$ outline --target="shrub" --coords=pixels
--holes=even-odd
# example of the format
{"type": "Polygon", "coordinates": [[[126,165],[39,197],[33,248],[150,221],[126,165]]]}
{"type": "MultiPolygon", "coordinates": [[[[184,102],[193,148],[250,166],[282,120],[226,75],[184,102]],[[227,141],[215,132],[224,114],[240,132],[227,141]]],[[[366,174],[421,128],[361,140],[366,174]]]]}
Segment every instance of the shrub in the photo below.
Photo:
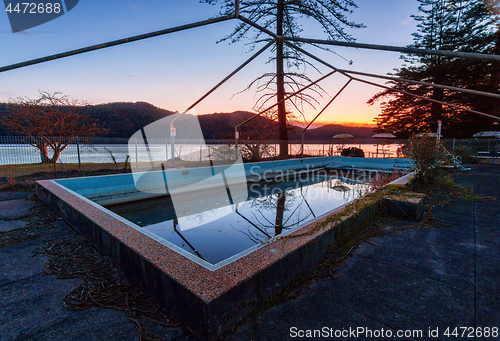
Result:
{"type": "Polygon", "coordinates": [[[414,180],[417,184],[421,182],[426,183],[433,182],[440,170],[440,165],[443,160],[443,154],[439,147],[439,143],[435,137],[429,136],[421,137],[411,136],[405,149],[407,154],[414,162],[414,168],[416,175],[414,180]]]}
{"type": "Polygon", "coordinates": [[[396,170],[392,173],[384,173],[378,172],[376,176],[370,180],[370,189],[373,190],[377,189],[384,186],[397,179],[405,175],[405,174],[399,171],[399,169],[394,169],[396,170]]]}
{"type": "Polygon", "coordinates": [[[235,158],[236,154],[234,146],[230,145],[221,145],[219,146],[210,146],[210,157],[214,163],[235,161],[235,158]]]}
{"type": "Polygon", "coordinates": [[[364,157],[364,152],[362,149],[354,147],[348,147],[350,148],[346,148],[342,149],[341,154],[341,156],[360,157],[364,157]]]}

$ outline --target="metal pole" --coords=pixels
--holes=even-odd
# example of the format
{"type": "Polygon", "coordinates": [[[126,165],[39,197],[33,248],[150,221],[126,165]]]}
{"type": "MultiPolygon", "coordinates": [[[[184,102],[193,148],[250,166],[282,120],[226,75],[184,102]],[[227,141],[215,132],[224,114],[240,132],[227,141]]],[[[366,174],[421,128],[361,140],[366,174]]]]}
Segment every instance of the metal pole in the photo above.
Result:
{"type": "Polygon", "coordinates": [[[293,97],[303,91],[316,84],[330,76],[336,72],[337,71],[333,71],[311,83],[299,90],[288,96],[282,100],[259,112],[259,113],[248,119],[235,126],[235,131],[239,127],[258,117],[269,110],[276,106],[282,102],[287,100],[293,97]]]}
{"type": "Polygon", "coordinates": [[[123,44],[172,33],[184,30],[203,26],[228,20],[236,18],[234,15],[229,15],[223,17],[215,18],[184,25],[152,32],[112,41],[94,45],[82,48],[35,59],[24,62],[9,65],[0,68],[0,72],[3,72],[36,64],[80,54],[97,50],[109,47],[123,44]]]}
{"type": "Polygon", "coordinates": [[[77,152],[78,158],[79,172],[83,171],[81,169],[81,160],[79,144],[79,138],[77,135],[76,138],[77,152]]]}
{"type": "Polygon", "coordinates": [[[441,132],[442,128],[442,121],[440,120],[438,120],[437,138],[438,141],[440,141],[441,132]]]}
{"type": "Polygon", "coordinates": [[[495,116],[477,111],[452,104],[436,100],[422,96],[418,95],[402,90],[395,89],[382,85],[353,77],[354,80],[364,83],[379,87],[395,92],[397,92],[411,96],[432,102],[448,106],[454,108],[466,111],[467,112],[476,114],[484,116],[495,119],[500,119],[500,117],[495,116]]]}
{"type": "Polygon", "coordinates": [[[450,90],[477,95],[490,97],[500,99],[500,94],[496,94],[487,92],[480,91],[461,88],[443,85],[437,84],[428,83],[419,81],[411,80],[395,77],[386,76],[368,73],[348,70],[342,69],[337,69],[348,74],[353,74],[370,77],[390,80],[409,83],[423,85],[438,88],[450,90]]]}
{"type": "Polygon", "coordinates": [[[183,116],[193,108],[207,97],[218,88],[233,76],[242,69],[273,44],[275,43],[275,39],[267,44],[248,59],[232,72],[216,85],[206,93],[190,106],[183,112],[173,120],[170,123],[171,130],[175,129],[173,124],[181,117],[183,116]]]}
{"type": "Polygon", "coordinates": [[[452,151],[454,154],[455,150],[455,138],[453,138],[453,144],[452,151]]]}
{"type": "Polygon", "coordinates": [[[352,80],[353,79],[349,79],[348,81],[327,104],[316,116],[302,131],[302,150],[301,154],[303,157],[304,145],[304,136],[305,132],[310,126],[326,109],[340,94],[349,84],[352,80]]]}
{"type": "Polygon", "coordinates": [[[493,62],[500,62],[500,55],[482,54],[478,53],[462,52],[439,50],[413,48],[393,46],[372,44],[349,42],[329,40],[315,39],[292,37],[281,37],[285,41],[290,41],[314,44],[334,45],[337,46],[352,47],[365,49],[380,50],[413,54],[430,55],[438,55],[452,58],[456,57],[460,58],[476,60],[483,60],[493,62]]]}
{"type": "Polygon", "coordinates": [[[235,160],[239,159],[238,158],[238,145],[239,133],[236,127],[235,129],[235,160]]]}
{"type": "Polygon", "coordinates": [[[202,146],[203,144],[201,138],[200,140],[200,163],[202,160],[202,146]]]}
{"type": "Polygon", "coordinates": [[[344,85],[336,94],[327,104],[315,117],[303,130],[304,133],[316,119],[325,111],[328,107],[341,93],[349,84],[352,80],[353,79],[349,79],[344,85]]]}
{"type": "Polygon", "coordinates": [[[238,67],[221,81],[206,93],[190,106],[183,112],[171,122],[171,125],[176,121],[182,116],[184,115],[207,97],[218,88],[222,85],[233,76],[242,69],[273,44],[275,39],[267,44],[238,67]]]}
{"type": "Polygon", "coordinates": [[[299,47],[287,41],[282,39],[282,37],[278,36],[274,33],[267,29],[261,26],[242,16],[241,16],[237,19],[239,19],[248,24],[252,26],[269,35],[277,40],[283,40],[285,44],[301,52],[318,61],[349,78],[353,78],[353,77],[341,71],[330,64],[313,55],[299,47]]]}
{"type": "MultiPolygon", "coordinates": [[[[175,129],[173,134],[172,132],[172,129],[171,130],[171,162],[172,166],[175,166],[175,129]]],[[[171,127],[172,128],[172,125],[171,127]]]]}
{"type": "Polygon", "coordinates": [[[500,119],[500,117],[495,116],[487,114],[477,111],[469,109],[455,105],[436,100],[422,96],[417,95],[409,92],[392,88],[382,85],[351,76],[340,70],[328,63],[297,46],[291,43],[287,43],[290,47],[294,48],[310,57],[323,64],[333,69],[349,78],[351,78],[354,80],[371,85],[383,88],[394,92],[398,92],[404,94],[415,97],[432,102],[437,103],[469,112],[472,113],[477,114],[496,119],[500,119]]]}
{"type": "MultiPolygon", "coordinates": [[[[472,113],[477,114],[496,119],[500,119],[500,117],[495,116],[483,113],[478,111],[472,110],[451,104],[439,101],[422,96],[417,95],[412,93],[401,90],[395,89],[368,81],[353,77],[341,70],[326,62],[320,58],[289,42],[285,40],[284,41],[287,45],[303,53],[313,59],[327,66],[349,78],[351,78],[357,81],[368,84],[387,89],[394,92],[399,92],[411,96],[426,100],[432,102],[437,103],[469,112],[472,113]]],[[[281,37],[276,36],[274,33],[247,19],[240,16],[239,19],[260,30],[277,39],[281,39],[281,37]]]]}
{"type": "Polygon", "coordinates": [[[166,156],[165,160],[165,164],[167,163],[168,159],[168,138],[165,138],[165,148],[166,146],[165,152],[166,152],[165,156],[166,156]]]}
{"type": "Polygon", "coordinates": [[[136,164],[136,168],[138,168],[138,152],[137,137],[135,139],[135,156],[136,164]]]}

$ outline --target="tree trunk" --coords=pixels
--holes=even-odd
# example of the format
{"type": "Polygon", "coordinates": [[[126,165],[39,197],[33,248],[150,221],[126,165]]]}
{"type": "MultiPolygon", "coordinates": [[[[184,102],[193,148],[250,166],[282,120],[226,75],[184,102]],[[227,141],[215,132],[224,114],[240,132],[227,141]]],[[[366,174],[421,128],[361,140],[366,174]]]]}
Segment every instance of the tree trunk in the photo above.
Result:
{"type": "MultiPolygon", "coordinates": [[[[492,73],[490,83],[490,87],[489,91],[493,93],[497,93],[499,92],[500,82],[500,63],[496,62],[494,62],[492,66],[492,73]]],[[[500,55],[500,22],[498,25],[498,29],[496,33],[496,39],[495,48],[493,52],[493,54],[500,55]]],[[[494,111],[496,114],[495,110],[494,111]]]]}
{"type": "MultiPolygon", "coordinates": [[[[437,121],[442,120],[443,116],[443,105],[438,103],[431,103],[431,116],[429,122],[429,128],[432,130],[437,129],[437,121]]],[[[444,66],[439,60],[435,67],[434,84],[444,84],[444,66]]],[[[444,89],[440,88],[433,88],[432,95],[432,99],[443,102],[444,98],[444,89]]]]}
{"type": "Polygon", "coordinates": [[[55,151],[54,149],[54,154],[52,158],[51,160],[50,158],[50,162],[55,164],[59,158],[62,151],[62,149],[56,149],[55,151]]]}
{"type": "MultiPolygon", "coordinates": [[[[277,97],[278,107],[277,106],[278,113],[278,134],[280,142],[280,149],[279,156],[288,156],[288,144],[287,123],[286,106],[284,101],[285,95],[284,70],[283,45],[283,41],[277,41],[276,56],[277,97]]],[[[277,0],[277,30],[276,34],[279,36],[283,35],[284,0],[277,0]]]]}
{"type": "Polygon", "coordinates": [[[47,145],[44,143],[40,144],[38,144],[35,146],[39,149],[41,158],[41,163],[51,163],[51,159],[48,156],[47,145]]]}

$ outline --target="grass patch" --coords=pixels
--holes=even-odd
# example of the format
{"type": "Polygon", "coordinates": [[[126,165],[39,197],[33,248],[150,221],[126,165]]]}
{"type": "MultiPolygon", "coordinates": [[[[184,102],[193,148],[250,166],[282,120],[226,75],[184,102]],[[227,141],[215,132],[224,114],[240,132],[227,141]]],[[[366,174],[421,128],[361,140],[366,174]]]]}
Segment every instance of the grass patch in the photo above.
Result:
{"type": "MultiPolygon", "coordinates": [[[[16,177],[33,175],[40,173],[50,173],[55,174],[69,172],[79,171],[79,167],[78,163],[56,163],[56,166],[49,164],[36,163],[34,164],[4,165],[0,165],[0,177],[12,178],[16,177]]],[[[105,169],[110,170],[123,171],[125,168],[125,162],[121,163],[82,163],[81,165],[82,171],[93,171],[105,169]]]]}
{"type": "Polygon", "coordinates": [[[484,196],[475,193],[473,188],[460,185],[453,178],[452,173],[442,172],[432,180],[428,182],[412,181],[406,186],[410,190],[419,193],[425,194],[433,204],[443,206],[451,203],[455,200],[479,201],[490,200],[496,200],[496,197],[484,196]]]}

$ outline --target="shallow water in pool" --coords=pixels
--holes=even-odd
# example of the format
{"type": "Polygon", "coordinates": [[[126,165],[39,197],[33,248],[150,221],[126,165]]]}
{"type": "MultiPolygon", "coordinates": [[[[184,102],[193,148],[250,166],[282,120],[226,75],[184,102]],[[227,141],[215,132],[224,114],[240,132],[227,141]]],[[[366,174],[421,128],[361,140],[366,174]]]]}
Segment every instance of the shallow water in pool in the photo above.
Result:
{"type": "Polygon", "coordinates": [[[257,182],[248,184],[248,199],[242,203],[227,204],[227,200],[217,200],[210,191],[199,191],[187,193],[182,198],[189,209],[182,213],[182,217],[177,217],[170,196],[106,207],[117,214],[159,237],[212,264],[216,264],[272,239],[276,236],[286,234],[307,224],[353,200],[369,191],[369,185],[330,175],[318,175],[304,180],[298,180],[274,182],[257,182]]]}

